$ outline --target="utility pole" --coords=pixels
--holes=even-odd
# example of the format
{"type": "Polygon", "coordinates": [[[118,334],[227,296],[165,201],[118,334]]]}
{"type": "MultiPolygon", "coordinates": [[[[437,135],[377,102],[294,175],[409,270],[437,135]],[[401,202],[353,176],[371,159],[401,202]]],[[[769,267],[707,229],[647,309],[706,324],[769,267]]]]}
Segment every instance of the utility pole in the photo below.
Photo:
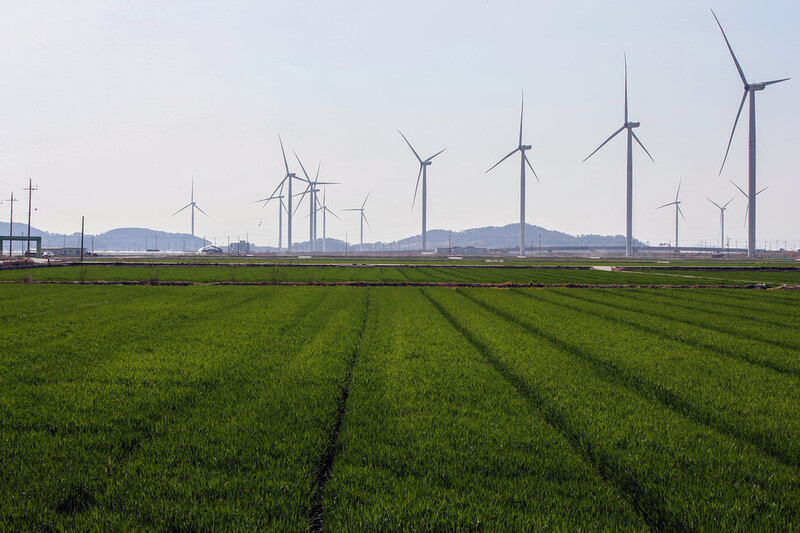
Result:
{"type": "Polygon", "coordinates": [[[9,258],[13,257],[12,256],[13,250],[13,202],[18,200],[14,198],[14,196],[12,191],[10,201],[9,199],[10,205],[10,221],[9,225],[10,225],[9,231],[10,231],[9,235],[10,239],[9,244],[9,258]]]}
{"type": "Polygon", "coordinates": [[[80,259],[81,263],[83,263],[84,257],[84,216],[82,216],[81,227],[81,234],[80,255],[80,259]]]}
{"type": "Polygon", "coordinates": [[[31,213],[32,197],[32,193],[34,190],[38,190],[38,186],[33,188],[32,183],[32,179],[29,179],[29,187],[23,190],[29,191],[29,201],[28,218],[27,241],[27,245],[26,254],[29,255],[30,253],[30,243],[31,221],[31,213]]]}

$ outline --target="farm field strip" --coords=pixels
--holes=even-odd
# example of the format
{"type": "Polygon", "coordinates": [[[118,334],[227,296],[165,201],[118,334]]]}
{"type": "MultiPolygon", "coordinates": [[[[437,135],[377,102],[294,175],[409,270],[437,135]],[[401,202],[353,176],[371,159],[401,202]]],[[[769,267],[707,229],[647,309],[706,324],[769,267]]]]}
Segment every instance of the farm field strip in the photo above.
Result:
{"type": "Polygon", "coordinates": [[[754,309],[751,303],[755,303],[752,297],[744,306],[738,305],[732,305],[721,298],[716,294],[706,293],[699,298],[695,295],[680,290],[665,292],[653,292],[649,296],[653,302],[660,302],[671,307],[677,307],[695,313],[710,313],[717,316],[724,316],[768,326],[779,326],[783,328],[790,328],[795,326],[800,318],[800,313],[791,314],[788,319],[780,318],[776,314],[775,298],[770,294],[769,308],[761,310],[754,309]]]}
{"type": "MultiPolygon", "coordinates": [[[[140,350],[126,350],[86,369],[84,378],[65,381],[52,371],[47,382],[12,391],[4,370],[3,416],[0,439],[6,443],[0,497],[4,503],[0,523],[61,528],[86,527],[90,524],[129,528],[203,527],[262,524],[281,516],[292,527],[303,531],[318,460],[327,437],[327,430],[362,311],[358,303],[362,290],[315,292],[301,290],[302,307],[275,299],[276,288],[248,290],[241,306],[194,323],[198,316],[185,317],[165,343],[161,335],[141,331],[140,350]],[[30,431],[38,419],[43,430],[30,431]],[[298,321],[306,333],[297,337],[298,321]],[[226,328],[226,335],[219,338],[217,328],[226,328]],[[330,311],[330,320],[317,316],[330,311]],[[41,464],[29,459],[40,456],[41,464]],[[253,381],[253,373],[264,378],[253,381]]],[[[219,298],[229,297],[231,291],[215,290],[219,298]]],[[[178,299],[185,293],[185,287],[171,293],[178,299]]],[[[70,361],[56,361],[47,364],[69,366],[70,361]]]]}
{"type": "Polygon", "coordinates": [[[475,346],[497,362],[498,370],[522,392],[527,391],[553,425],[586,454],[602,473],[624,491],[652,528],[672,530],[697,529],[730,529],[744,523],[755,529],[777,529],[782,524],[797,523],[800,506],[800,482],[795,469],[782,464],[751,445],[718,433],[655,402],[642,398],[626,387],[604,380],[590,364],[488,311],[464,296],[449,290],[425,289],[445,315],[475,346]]]}
{"type": "Polygon", "coordinates": [[[665,406],[713,429],[748,442],[791,466],[800,466],[800,449],[797,438],[800,434],[800,378],[786,376],[736,360],[722,363],[714,351],[687,347],[681,343],[624,323],[614,316],[605,316],[597,310],[600,306],[583,303],[569,303],[566,294],[537,291],[516,291],[512,294],[499,296],[481,291],[458,291],[497,314],[596,366],[605,378],[630,388],[646,399],[655,398],[665,406]],[[608,334],[610,324],[614,334],[608,334]]]}
{"type": "MultiPolygon", "coordinates": [[[[663,285],[671,279],[680,279],[682,283],[689,285],[707,285],[711,280],[702,277],[682,278],[665,278],[658,272],[623,271],[619,272],[591,270],[566,270],[558,268],[521,268],[497,267],[477,268],[449,266],[380,267],[368,268],[353,266],[273,266],[269,267],[215,266],[101,266],[88,264],[81,266],[66,266],[0,271],[0,281],[19,282],[28,280],[47,282],[94,281],[168,283],[328,283],[351,282],[393,283],[414,282],[495,283],[535,283],[549,285],[565,284],[646,285],[663,285]]],[[[710,284],[735,285],[748,285],[736,281],[722,280],[710,284]]],[[[794,274],[796,283],[800,283],[800,273],[794,274]]]]}
{"type": "Polygon", "coordinates": [[[730,320],[715,313],[687,313],[670,302],[652,302],[648,296],[638,290],[630,290],[613,293],[618,299],[630,302],[630,306],[637,311],[665,320],[680,323],[714,332],[742,337],[754,343],[759,343],[797,352],[800,348],[800,336],[794,330],[761,324],[756,325],[746,324],[738,320],[730,320]]]}
{"type": "Polygon", "coordinates": [[[800,362],[797,356],[793,356],[785,349],[752,341],[733,334],[710,330],[699,326],[666,319],[644,312],[639,307],[631,306],[627,300],[618,301],[615,293],[603,293],[601,288],[596,294],[571,292],[563,294],[573,299],[600,305],[605,311],[640,328],[672,340],[678,340],[687,345],[705,349],[717,355],[745,361],[753,365],[796,377],[800,376],[800,362]]]}
{"type": "Polygon", "coordinates": [[[349,400],[340,435],[340,450],[335,461],[324,499],[326,531],[345,531],[428,529],[478,529],[484,526],[499,530],[528,530],[532,528],[571,529],[581,528],[640,530],[645,526],[632,507],[587,464],[546,420],[444,319],[418,289],[376,289],[371,290],[372,311],[355,368],[349,400]]]}

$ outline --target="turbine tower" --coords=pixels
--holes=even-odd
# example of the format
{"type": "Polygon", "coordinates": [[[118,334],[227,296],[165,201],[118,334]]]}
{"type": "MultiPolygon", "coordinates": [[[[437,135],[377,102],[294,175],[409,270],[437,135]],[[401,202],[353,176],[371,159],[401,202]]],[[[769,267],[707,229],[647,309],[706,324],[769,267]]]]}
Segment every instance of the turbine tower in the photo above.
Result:
{"type": "Polygon", "coordinates": [[[360,211],[360,247],[363,247],[363,226],[365,221],[369,227],[371,227],[364,213],[365,205],[369,196],[371,192],[366,196],[361,208],[356,208],[344,209],[344,211],[360,211]]]}
{"type": "Polygon", "coordinates": [[[412,202],[412,211],[414,206],[417,193],[420,181],[420,176],[422,179],[422,250],[425,251],[427,249],[426,244],[426,227],[427,213],[426,209],[427,203],[427,190],[426,186],[427,180],[427,167],[432,164],[432,159],[442,153],[446,149],[443,149],[423,161],[405,136],[398,129],[398,131],[411,149],[420,164],[420,168],[415,188],[414,198],[412,202]]]}
{"type": "Polygon", "coordinates": [[[327,213],[329,213],[341,221],[340,217],[327,207],[326,198],[326,191],[323,187],[323,200],[321,204],[318,203],[317,211],[322,211],[323,231],[322,248],[322,252],[326,252],[326,243],[327,239],[326,234],[326,217],[327,213]]]}
{"type": "Polygon", "coordinates": [[[679,246],[678,235],[679,220],[679,216],[686,220],[680,207],[679,194],[681,183],[679,182],[678,188],[676,194],[676,196],[674,201],[660,206],[655,209],[660,209],[671,205],[675,205],[675,246],[676,250],[679,246]]]}
{"type": "Polygon", "coordinates": [[[749,83],[734,53],[720,22],[712,10],[713,15],[719,27],[744,86],[744,92],[734,123],[719,175],[721,175],[731,144],[745,100],[750,96],[749,109],[749,153],[748,176],[748,219],[748,257],[755,257],[756,239],[756,183],[756,122],[755,95],[757,91],[765,90],[766,86],[786,81],[791,78],[779,79],[765,82],[749,83]]]}
{"type": "Polygon", "coordinates": [[[283,213],[286,209],[286,205],[284,201],[283,190],[283,186],[281,186],[279,191],[277,195],[266,198],[258,201],[265,203],[261,206],[264,207],[272,200],[279,200],[278,219],[279,224],[278,225],[279,234],[278,235],[278,251],[280,252],[282,245],[282,217],[283,213]]]}
{"type": "Polygon", "coordinates": [[[520,120],[519,142],[518,147],[511,152],[486,171],[487,173],[496,167],[505,160],[514,154],[519,151],[520,155],[521,172],[520,177],[520,217],[519,236],[520,240],[519,245],[519,254],[524,256],[525,250],[525,240],[524,236],[525,224],[525,165],[527,164],[538,181],[538,177],[535,172],[525,153],[532,148],[532,145],[523,145],[522,129],[523,123],[524,101],[524,94],[522,100],[520,120]]]}
{"type": "Polygon", "coordinates": [[[640,122],[633,122],[629,121],[628,102],[627,71],[627,61],[625,56],[624,79],[624,124],[608,138],[594,151],[582,161],[587,160],[618,134],[624,130],[627,130],[627,162],[626,223],[626,257],[633,257],[633,251],[632,220],[633,186],[633,150],[632,141],[635,140],[650,158],[653,162],[653,158],[636,135],[633,129],[640,126],[640,122]]]}
{"type": "Polygon", "coordinates": [[[725,247],[724,243],[724,217],[725,211],[728,205],[732,202],[733,198],[732,198],[727,202],[721,206],[712,200],[710,198],[706,197],[707,200],[717,207],[720,211],[720,219],[721,237],[720,244],[722,250],[725,247]]]}
{"type": "Polygon", "coordinates": [[[195,237],[195,215],[194,211],[196,209],[205,215],[208,216],[196,203],[194,200],[193,189],[193,179],[192,181],[190,203],[180,209],[171,215],[172,216],[176,215],[185,209],[191,207],[191,233],[192,237],[195,237]]]}

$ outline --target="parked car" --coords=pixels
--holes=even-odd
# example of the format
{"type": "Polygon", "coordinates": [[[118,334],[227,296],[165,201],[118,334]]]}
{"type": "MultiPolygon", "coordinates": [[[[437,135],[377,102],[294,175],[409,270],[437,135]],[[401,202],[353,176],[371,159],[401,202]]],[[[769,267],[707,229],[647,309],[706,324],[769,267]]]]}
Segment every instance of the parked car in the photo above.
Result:
{"type": "Polygon", "coordinates": [[[54,256],[53,252],[49,251],[46,251],[42,253],[42,258],[44,258],[49,259],[54,257],[54,256]]]}

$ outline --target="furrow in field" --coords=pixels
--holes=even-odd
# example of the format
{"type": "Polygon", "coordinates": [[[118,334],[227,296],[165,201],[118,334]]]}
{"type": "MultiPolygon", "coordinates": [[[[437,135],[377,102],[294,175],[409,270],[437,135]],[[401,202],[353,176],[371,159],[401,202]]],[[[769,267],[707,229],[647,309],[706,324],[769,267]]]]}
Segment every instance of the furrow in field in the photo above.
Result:
{"type": "Polygon", "coordinates": [[[780,338],[769,338],[755,330],[731,321],[717,320],[711,315],[706,315],[701,318],[689,318],[685,312],[672,312],[665,306],[656,306],[643,301],[637,290],[631,291],[615,291],[614,296],[629,302],[627,306],[629,310],[649,315],[655,318],[689,326],[708,331],[744,338],[756,345],[768,346],[800,352],[800,347],[784,335],[780,338]]]}
{"type": "Polygon", "coordinates": [[[638,513],[639,517],[651,527],[658,526],[665,526],[669,529],[681,528],[677,517],[671,514],[665,509],[655,509],[655,513],[649,512],[647,500],[652,500],[634,478],[622,479],[617,476],[609,475],[609,458],[601,451],[591,450],[581,442],[585,439],[572,426],[563,412],[550,403],[519,374],[502,359],[495,354],[491,348],[437,299],[425,292],[426,297],[442,316],[484,356],[497,373],[503,377],[512,386],[542,415],[548,424],[562,435],[574,451],[592,466],[601,477],[620,492],[638,513]]]}
{"type": "MultiPolygon", "coordinates": [[[[598,288],[597,292],[570,293],[572,298],[600,304],[626,312],[628,317],[648,326],[663,331],[666,337],[680,335],[685,343],[709,350],[722,355],[746,361],[751,364],[793,376],[800,376],[800,356],[781,346],[777,347],[769,343],[762,343],[726,330],[715,329],[677,319],[667,314],[654,311],[646,306],[632,304],[630,298],[625,298],[622,291],[610,292],[598,288]]],[[[786,334],[792,334],[793,330],[789,330],[786,334]]]]}
{"type": "MultiPolygon", "coordinates": [[[[737,318],[733,320],[727,319],[723,312],[700,310],[691,306],[682,305],[661,296],[661,292],[634,290],[620,293],[620,296],[636,301],[649,308],[657,308],[661,313],[661,317],[667,317],[691,325],[697,325],[720,332],[734,334],[767,344],[800,352],[800,335],[787,335],[787,329],[781,325],[764,322],[753,324],[751,319],[737,318]]],[[[704,295],[696,295],[694,300],[702,300],[704,295]]]]}
{"type": "Polygon", "coordinates": [[[319,461],[316,477],[316,482],[309,511],[309,517],[310,531],[318,532],[323,531],[324,519],[323,498],[326,484],[333,466],[337,451],[338,438],[346,408],[356,359],[361,347],[370,308],[370,300],[369,289],[367,289],[362,321],[356,342],[351,353],[346,375],[337,400],[335,418],[331,424],[324,452],[319,461]]]}
{"type": "Polygon", "coordinates": [[[326,447],[326,426],[336,412],[335,396],[344,377],[361,312],[350,304],[353,295],[362,294],[357,290],[350,293],[326,294],[314,291],[292,296],[301,300],[301,308],[279,320],[251,309],[231,317],[232,334],[244,335],[244,342],[234,340],[220,351],[222,358],[214,377],[220,384],[191,410],[162,424],[159,434],[122,466],[104,497],[105,508],[100,511],[126,520],[137,528],[172,529],[179,527],[193,529],[278,529],[286,531],[306,531],[307,514],[315,484],[316,460],[326,447]],[[183,509],[176,515],[169,509],[183,509]]]}
{"type": "MultiPolygon", "coordinates": [[[[427,291],[470,339],[497,362],[497,369],[524,392],[585,456],[596,465],[599,472],[623,491],[652,528],[662,530],[729,529],[743,523],[755,529],[775,529],[799,519],[800,485],[795,468],[785,465],[754,447],[697,423],[651,399],[645,399],[625,386],[598,378],[596,368],[585,360],[564,352],[513,323],[505,320],[453,291],[431,289],[427,291]]],[[[502,292],[491,292],[501,298],[502,292]]]]}
{"type": "Polygon", "coordinates": [[[613,311],[600,312],[601,306],[578,299],[580,303],[569,303],[572,293],[562,293],[518,291],[518,297],[533,300],[530,304],[511,299],[501,302],[496,298],[478,298],[464,291],[463,293],[486,308],[544,338],[565,350],[596,364],[607,379],[629,386],[645,398],[655,398],[666,406],[714,430],[749,443],[788,465],[800,466],[800,448],[797,444],[800,433],[800,412],[800,379],[776,375],[770,370],[756,369],[740,361],[721,363],[714,350],[702,351],[687,349],[680,344],[681,336],[669,340],[659,332],[618,316],[613,311]]]}
{"type": "Polygon", "coordinates": [[[629,504],[595,472],[544,419],[435,308],[419,289],[372,289],[370,317],[359,354],[340,435],[341,446],[325,491],[325,529],[329,531],[454,531],[488,529],[499,531],[549,530],[642,530],[647,528],[629,504]]]}

